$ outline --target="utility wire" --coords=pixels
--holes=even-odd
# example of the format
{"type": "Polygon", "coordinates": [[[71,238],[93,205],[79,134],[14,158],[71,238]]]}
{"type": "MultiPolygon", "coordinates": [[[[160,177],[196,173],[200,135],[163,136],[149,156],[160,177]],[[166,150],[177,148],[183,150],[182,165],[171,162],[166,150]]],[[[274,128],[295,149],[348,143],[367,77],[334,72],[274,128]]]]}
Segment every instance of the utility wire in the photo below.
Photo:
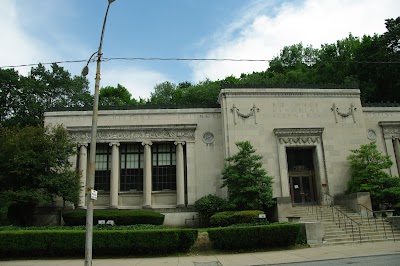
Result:
{"type": "MultiPolygon", "coordinates": [[[[271,62],[273,59],[245,59],[223,58],[173,58],[151,57],[112,57],[108,58],[104,57],[103,56],[102,61],[106,62],[116,60],[123,61],[121,60],[130,61],[204,61],[227,62],[271,62]]],[[[0,66],[0,68],[8,68],[29,67],[36,66],[40,64],[45,65],[50,65],[55,63],[57,64],[78,63],[82,63],[87,62],[86,58],[81,60],[69,60],[50,62],[13,65],[0,66]]],[[[400,64],[400,61],[325,61],[331,63],[346,63],[369,64],[400,64]]],[[[315,61],[310,61],[306,60],[301,62],[310,64],[317,62],[315,61]]],[[[97,61],[96,59],[92,59],[91,62],[97,61]]]]}

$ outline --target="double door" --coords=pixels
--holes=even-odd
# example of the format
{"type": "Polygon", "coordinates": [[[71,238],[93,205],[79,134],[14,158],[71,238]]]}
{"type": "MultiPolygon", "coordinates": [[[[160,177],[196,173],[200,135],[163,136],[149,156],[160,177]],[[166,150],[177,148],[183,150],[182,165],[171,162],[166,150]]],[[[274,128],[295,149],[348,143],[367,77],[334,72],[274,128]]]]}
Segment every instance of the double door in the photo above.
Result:
{"type": "Polygon", "coordinates": [[[304,205],[314,203],[316,198],[315,195],[314,184],[315,184],[314,180],[314,176],[312,172],[307,172],[303,173],[295,173],[289,174],[291,195],[293,205],[304,205]]]}

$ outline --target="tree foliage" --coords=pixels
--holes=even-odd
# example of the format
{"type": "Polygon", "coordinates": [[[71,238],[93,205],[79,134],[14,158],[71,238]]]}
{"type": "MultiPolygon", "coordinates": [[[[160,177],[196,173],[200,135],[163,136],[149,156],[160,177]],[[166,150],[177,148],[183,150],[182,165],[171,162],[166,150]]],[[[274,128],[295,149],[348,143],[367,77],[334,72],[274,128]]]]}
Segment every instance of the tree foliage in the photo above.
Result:
{"type": "Polygon", "coordinates": [[[204,227],[208,227],[210,223],[210,217],[216,213],[224,210],[227,204],[226,200],[216,195],[209,194],[204,196],[195,201],[194,207],[199,214],[200,221],[202,226],[204,227]]]}
{"type": "Polygon", "coordinates": [[[371,200],[374,207],[376,208],[381,204],[385,204],[395,206],[400,203],[400,178],[391,176],[386,172],[384,170],[389,168],[392,164],[389,156],[385,155],[378,151],[375,142],[371,142],[371,143],[363,145],[358,149],[351,150],[352,154],[349,155],[347,159],[349,160],[351,168],[351,179],[348,184],[348,193],[363,192],[369,192],[371,196],[371,200]]]}
{"type": "Polygon", "coordinates": [[[236,145],[239,149],[238,153],[230,157],[226,158],[227,163],[222,172],[223,183],[222,186],[228,188],[229,201],[237,210],[258,209],[272,206],[272,177],[268,176],[266,170],[262,168],[262,156],[255,154],[256,150],[252,146],[248,140],[243,142],[237,142],[236,145]]]}
{"type": "Polygon", "coordinates": [[[40,64],[36,67],[32,68],[27,77],[19,75],[17,71],[10,69],[0,69],[0,123],[4,126],[35,126],[43,124],[43,116],[45,111],[54,108],[82,107],[91,105],[93,101],[88,89],[88,82],[86,78],[79,76],[71,77],[71,74],[56,64],[51,64],[51,70],[47,70],[43,65],[40,64]]]}
{"type": "Polygon", "coordinates": [[[102,106],[130,106],[135,105],[137,104],[136,100],[132,98],[132,96],[128,90],[123,86],[119,84],[115,87],[109,86],[101,88],[99,94],[99,105],[102,106]]]}
{"type": "Polygon", "coordinates": [[[10,210],[16,211],[15,222],[23,224],[21,225],[29,224],[33,208],[41,204],[51,204],[59,197],[67,201],[77,203],[79,199],[80,183],[79,176],[76,171],[71,170],[71,165],[69,158],[76,153],[75,146],[68,135],[67,131],[60,126],[53,128],[34,127],[14,128],[8,128],[0,127],[0,189],[1,205],[11,206],[10,210]]]}

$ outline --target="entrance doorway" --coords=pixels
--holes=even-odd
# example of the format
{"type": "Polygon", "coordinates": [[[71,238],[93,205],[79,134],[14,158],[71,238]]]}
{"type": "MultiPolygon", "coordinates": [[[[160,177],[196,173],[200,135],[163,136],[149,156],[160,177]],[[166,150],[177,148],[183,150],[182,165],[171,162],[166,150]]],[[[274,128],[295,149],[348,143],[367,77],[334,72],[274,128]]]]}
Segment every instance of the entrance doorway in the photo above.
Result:
{"type": "Polygon", "coordinates": [[[315,175],[313,159],[313,148],[287,148],[287,157],[289,180],[290,192],[293,205],[300,205],[311,204],[316,201],[315,187],[315,175]]]}

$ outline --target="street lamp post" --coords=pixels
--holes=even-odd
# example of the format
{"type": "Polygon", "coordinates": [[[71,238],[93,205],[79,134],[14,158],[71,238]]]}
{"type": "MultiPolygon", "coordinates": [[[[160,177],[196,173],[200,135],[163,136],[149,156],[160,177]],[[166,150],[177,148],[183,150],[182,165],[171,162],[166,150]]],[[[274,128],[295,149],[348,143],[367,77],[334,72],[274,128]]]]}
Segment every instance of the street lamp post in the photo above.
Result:
{"type": "Polygon", "coordinates": [[[89,168],[89,172],[88,177],[86,181],[86,198],[87,202],[86,219],[85,261],[85,266],[92,266],[92,254],[93,232],[93,210],[95,197],[92,196],[92,192],[94,191],[95,175],[95,167],[96,147],[97,127],[98,109],[99,97],[100,75],[100,71],[102,51],[102,45],[106,22],[108,13],[110,6],[115,0],[108,0],[108,4],[104,19],[98,51],[93,54],[90,58],[87,64],[82,71],[82,75],[86,76],[88,73],[88,65],[94,55],[97,53],[97,64],[95,80],[94,101],[93,105],[92,124],[91,138],[90,147],[89,168]]]}

